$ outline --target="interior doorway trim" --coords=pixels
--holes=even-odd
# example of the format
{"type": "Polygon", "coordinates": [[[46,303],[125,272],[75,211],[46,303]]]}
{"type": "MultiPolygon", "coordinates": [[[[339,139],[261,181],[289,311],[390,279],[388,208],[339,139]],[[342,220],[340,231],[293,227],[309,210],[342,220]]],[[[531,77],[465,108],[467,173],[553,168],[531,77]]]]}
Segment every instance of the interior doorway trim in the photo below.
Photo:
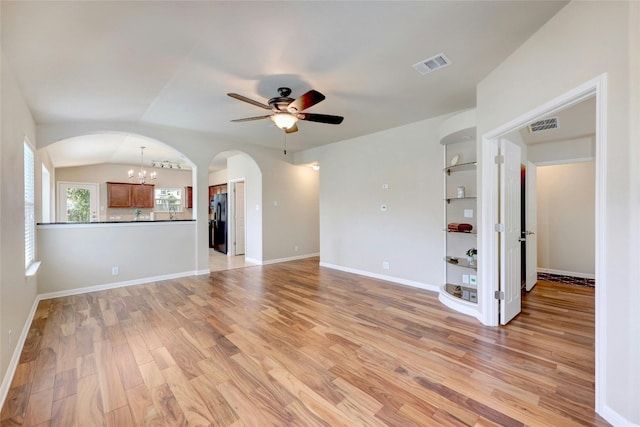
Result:
{"type": "MultiPolygon", "coordinates": [[[[227,230],[227,237],[228,245],[227,256],[237,256],[237,246],[235,241],[236,235],[236,229],[237,225],[235,220],[236,216],[236,191],[235,191],[237,183],[244,183],[246,187],[246,179],[243,177],[229,180],[227,184],[228,191],[227,212],[228,217],[227,222],[228,225],[227,230]]],[[[246,223],[246,192],[244,201],[245,211],[244,213],[245,217],[245,225],[246,223]]],[[[245,232],[245,251],[242,253],[246,255],[246,229],[245,232]]]]}
{"type": "Polygon", "coordinates": [[[550,115],[579,103],[595,95],[596,101],[595,168],[596,174],[595,202],[596,206],[595,219],[595,277],[597,285],[595,292],[595,411],[601,414],[607,408],[604,400],[606,393],[606,371],[606,299],[607,279],[605,258],[607,213],[606,205],[607,163],[607,74],[605,73],[483,135],[481,139],[482,149],[481,166],[481,209],[482,219],[479,234],[479,244],[482,255],[478,273],[482,284],[486,284],[479,295],[482,323],[491,326],[497,326],[499,322],[498,300],[494,299],[494,292],[498,290],[499,264],[498,239],[494,227],[498,220],[500,194],[498,188],[498,171],[493,159],[498,153],[498,143],[500,138],[527,125],[542,116],[550,115]]]}

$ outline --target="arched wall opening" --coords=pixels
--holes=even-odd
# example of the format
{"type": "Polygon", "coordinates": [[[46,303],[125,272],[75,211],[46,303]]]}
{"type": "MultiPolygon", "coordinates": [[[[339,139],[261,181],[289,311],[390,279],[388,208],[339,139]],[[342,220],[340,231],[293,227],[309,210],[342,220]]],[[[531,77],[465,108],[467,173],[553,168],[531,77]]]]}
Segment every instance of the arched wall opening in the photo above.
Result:
{"type": "Polygon", "coordinates": [[[170,213],[165,210],[158,212],[154,208],[143,209],[142,219],[169,219],[169,217],[180,219],[197,219],[197,212],[192,209],[193,202],[188,197],[194,182],[196,167],[186,156],[173,147],[161,141],[141,135],[121,132],[100,132],[66,138],[52,143],[38,150],[38,156],[41,162],[52,174],[49,191],[56,196],[51,198],[50,206],[42,206],[38,213],[38,221],[48,216],[55,222],[66,222],[65,214],[60,192],[61,184],[70,183],[95,184],[98,190],[98,209],[91,221],[123,221],[133,219],[133,209],[123,208],[112,208],[107,203],[107,182],[140,184],[138,175],[144,171],[148,175],[145,182],[157,188],[174,189],[181,197],[174,212],[170,213]],[[153,172],[156,178],[150,179],[153,172]],[[129,173],[133,173],[133,177],[129,178],[129,173]]]}
{"type": "Polygon", "coordinates": [[[219,220],[215,205],[209,209],[210,232],[213,236],[210,247],[217,251],[222,248],[213,240],[220,239],[220,233],[224,231],[226,244],[223,252],[229,256],[243,255],[248,262],[261,263],[263,258],[262,223],[262,173],[256,161],[247,153],[237,150],[229,150],[217,154],[210,163],[209,170],[209,200],[211,204],[217,193],[226,192],[226,215],[224,219],[224,230],[219,230],[219,220]]]}

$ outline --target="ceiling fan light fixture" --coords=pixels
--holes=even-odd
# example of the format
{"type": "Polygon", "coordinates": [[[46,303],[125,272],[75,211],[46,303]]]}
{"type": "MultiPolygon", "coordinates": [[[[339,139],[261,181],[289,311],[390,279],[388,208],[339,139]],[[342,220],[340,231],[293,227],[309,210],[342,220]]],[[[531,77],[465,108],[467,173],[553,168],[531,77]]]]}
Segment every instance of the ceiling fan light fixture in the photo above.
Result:
{"type": "Polygon", "coordinates": [[[292,128],[296,123],[298,121],[297,117],[287,113],[276,113],[271,116],[271,118],[278,128],[285,130],[292,128]]]}

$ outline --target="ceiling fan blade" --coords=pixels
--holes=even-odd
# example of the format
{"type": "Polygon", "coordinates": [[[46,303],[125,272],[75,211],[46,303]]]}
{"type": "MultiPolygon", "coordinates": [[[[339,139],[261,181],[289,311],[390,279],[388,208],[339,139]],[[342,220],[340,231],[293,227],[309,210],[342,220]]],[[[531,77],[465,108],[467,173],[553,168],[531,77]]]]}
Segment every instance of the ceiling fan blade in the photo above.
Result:
{"type": "Polygon", "coordinates": [[[245,102],[264,109],[271,110],[271,107],[265,104],[251,99],[239,94],[233,93],[228,93],[227,95],[238,100],[245,102]]]}
{"type": "Polygon", "coordinates": [[[325,96],[321,93],[315,90],[310,90],[292,102],[287,106],[287,110],[291,113],[296,113],[305,110],[310,107],[324,100],[325,96]]]}
{"type": "Polygon", "coordinates": [[[324,123],[329,124],[334,124],[336,125],[342,123],[345,117],[339,116],[322,114],[306,113],[299,113],[295,116],[300,120],[304,120],[308,121],[324,123]]]}
{"type": "Polygon", "coordinates": [[[298,128],[296,124],[293,125],[293,126],[285,130],[285,133],[290,134],[288,133],[293,133],[298,131],[298,128]]]}
{"type": "Polygon", "coordinates": [[[269,118],[272,116],[270,115],[267,115],[263,116],[259,116],[246,118],[231,120],[231,122],[242,122],[258,120],[269,118]]]}

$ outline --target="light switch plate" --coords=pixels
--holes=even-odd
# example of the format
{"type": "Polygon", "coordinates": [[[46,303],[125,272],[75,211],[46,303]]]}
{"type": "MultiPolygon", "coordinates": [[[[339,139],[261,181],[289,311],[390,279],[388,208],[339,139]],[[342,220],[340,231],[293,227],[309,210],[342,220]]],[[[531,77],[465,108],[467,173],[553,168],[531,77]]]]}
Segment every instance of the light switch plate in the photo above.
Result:
{"type": "Polygon", "coordinates": [[[462,276],[462,280],[463,284],[469,284],[469,275],[465,274],[463,275],[462,276]]]}
{"type": "Polygon", "coordinates": [[[474,214],[473,209],[465,209],[464,212],[464,217],[467,218],[473,218],[474,214]]]}
{"type": "Polygon", "coordinates": [[[477,283],[477,276],[475,275],[470,275],[469,280],[469,284],[474,285],[478,284],[477,283]]]}

